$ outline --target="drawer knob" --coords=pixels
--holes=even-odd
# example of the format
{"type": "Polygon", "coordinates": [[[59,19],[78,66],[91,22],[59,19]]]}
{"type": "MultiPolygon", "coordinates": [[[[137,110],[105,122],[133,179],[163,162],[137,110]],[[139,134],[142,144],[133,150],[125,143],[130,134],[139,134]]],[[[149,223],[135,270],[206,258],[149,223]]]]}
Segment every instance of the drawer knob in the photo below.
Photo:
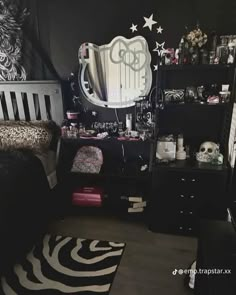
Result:
{"type": "Polygon", "coordinates": [[[194,182],[196,182],[196,179],[193,178],[191,181],[194,182]]]}
{"type": "Polygon", "coordinates": [[[181,226],[178,228],[181,230],[183,230],[183,227],[181,226]]]}
{"type": "Polygon", "coordinates": [[[188,228],[189,231],[193,231],[192,230],[191,226],[190,228],[188,228]]]}
{"type": "Polygon", "coordinates": [[[190,198],[193,199],[196,197],[193,195],[191,195],[190,198]]]}
{"type": "Polygon", "coordinates": [[[185,178],[181,178],[181,181],[184,182],[187,180],[185,178]]]}
{"type": "Polygon", "coordinates": [[[190,211],[189,214],[192,215],[194,213],[190,211]]]}
{"type": "Polygon", "coordinates": [[[181,211],[180,210],[180,214],[183,214],[185,212],[181,211]]]}
{"type": "Polygon", "coordinates": [[[182,194],[179,196],[182,198],[184,198],[184,195],[182,194]]]}

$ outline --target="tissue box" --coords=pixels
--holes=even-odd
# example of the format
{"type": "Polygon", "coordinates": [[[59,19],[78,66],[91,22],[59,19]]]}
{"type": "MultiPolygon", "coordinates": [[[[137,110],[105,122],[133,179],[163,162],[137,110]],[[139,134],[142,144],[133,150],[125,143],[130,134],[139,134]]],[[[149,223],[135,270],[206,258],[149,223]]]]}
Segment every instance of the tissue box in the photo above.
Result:
{"type": "Polygon", "coordinates": [[[102,200],[103,192],[101,188],[95,187],[82,187],[84,188],[79,188],[74,191],[72,195],[72,204],[77,206],[92,207],[101,207],[102,205],[102,200]]]}

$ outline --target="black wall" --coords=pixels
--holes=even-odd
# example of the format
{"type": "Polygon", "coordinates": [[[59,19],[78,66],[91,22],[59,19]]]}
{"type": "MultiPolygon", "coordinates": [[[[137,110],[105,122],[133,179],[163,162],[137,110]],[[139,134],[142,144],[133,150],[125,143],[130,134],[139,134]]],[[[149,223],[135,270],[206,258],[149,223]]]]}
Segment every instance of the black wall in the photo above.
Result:
{"type": "MultiPolygon", "coordinates": [[[[90,42],[100,44],[109,43],[115,36],[120,35],[124,36],[128,38],[135,36],[129,29],[132,23],[138,24],[140,29],[138,33],[144,36],[148,41],[151,51],[155,46],[155,41],[161,42],[166,41],[165,47],[177,47],[181,37],[185,31],[186,24],[190,29],[199,21],[202,29],[208,33],[214,30],[220,35],[227,34],[236,33],[236,4],[235,0],[200,0],[196,1],[190,0],[171,0],[167,1],[149,0],[138,1],[136,0],[121,0],[117,1],[107,0],[89,0],[85,1],[77,0],[33,0],[37,4],[39,32],[42,43],[45,49],[48,53],[54,66],[62,79],[67,79],[71,72],[77,68],[78,63],[77,54],[79,46],[84,42],[90,42]],[[154,18],[164,28],[163,35],[157,34],[154,29],[151,33],[148,28],[142,28],[144,23],[143,16],[149,17],[153,12],[154,18]]],[[[102,118],[109,120],[115,120],[114,111],[95,107],[90,105],[90,107],[99,111],[102,118]]],[[[127,111],[119,111],[120,116],[126,112],[127,111]]],[[[152,62],[155,63],[155,54],[152,62]]]]}

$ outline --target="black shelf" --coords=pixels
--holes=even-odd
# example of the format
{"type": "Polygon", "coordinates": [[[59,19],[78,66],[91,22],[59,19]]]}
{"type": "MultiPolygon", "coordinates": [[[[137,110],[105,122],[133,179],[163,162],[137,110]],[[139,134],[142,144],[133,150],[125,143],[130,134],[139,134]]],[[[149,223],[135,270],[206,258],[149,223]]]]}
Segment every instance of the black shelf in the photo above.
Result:
{"type": "MultiPolygon", "coordinates": [[[[227,162],[228,156],[228,136],[231,117],[233,100],[235,96],[235,65],[220,65],[163,65],[158,68],[157,79],[157,93],[165,89],[185,89],[189,86],[194,86],[216,84],[220,85],[229,84],[232,95],[229,102],[216,104],[195,102],[173,103],[165,103],[164,110],[157,110],[155,118],[155,136],[156,144],[153,149],[151,154],[152,164],[152,188],[150,202],[150,213],[149,228],[155,232],[183,235],[198,235],[199,229],[199,222],[202,218],[207,219],[216,219],[221,220],[226,218],[228,199],[228,188],[229,166],[227,162]],[[176,160],[172,162],[161,162],[157,160],[155,153],[159,135],[174,134],[176,135],[181,133],[184,135],[184,143],[190,147],[190,152],[191,158],[186,160],[176,160]],[[211,141],[219,143],[225,162],[223,165],[216,165],[198,162],[193,155],[199,150],[199,146],[206,141],[211,141]]],[[[157,95],[157,101],[161,98],[157,95]]]]}
{"type": "Polygon", "coordinates": [[[68,143],[97,143],[101,142],[116,143],[116,142],[121,143],[135,144],[140,143],[144,143],[144,144],[152,142],[152,139],[147,139],[143,141],[144,140],[138,139],[119,139],[119,137],[111,136],[109,136],[105,138],[87,137],[68,137],[62,136],[61,139],[63,142],[68,143]]]}
{"type": "Polygon", "coordinates": [[[111,174],[105,173],[107,174],[102,173],[96,174],[82,173],[74,172],[70,172],[67,174],[72,176],[70,177],[76,177],[80,178],[85,177],[85,178],[104,179],[113,179],[136,180],[147,180],[150,176],[151,174],[148,172],[146,172],[142,174],[134,174],[130,175],[126,174],[111,174]]]}
{"type": "Polygon", "coordinates": [[[176,107],[200,107],[202,108],[207,107],[205,108],[210,107],[218,107],[225,108],[231,105],[230,103],[217,103],[213,104],[212,102],[212,104],[208,103],[165,103],[165,107],[169,108],[176,107]]]}
{"type": "Polygon", "coordinates": [[[198,70],[227,70],[234,69],[234,64],[202,64],[198,65],[162,65],[160,66],[160,70],[165,71],[180,71],[191,70],[189,71],[198,70]]]}
{"type": "Polygon", "coordinates": [[[176,160],[172,162],[167,163],[159,162],[160,161],[156,160],[153,166],[153,169],[157,168],[160,169],[176,170],[195,171],[197,170],[198,171],[200,170],[209,172],[210,171],[214,173],[215,172],[223,172],[227,171],[228,167],[228,165],[226,164],[219,165],[215,165],[208,163],[202,163],[195,160],[188,159],[186,160],[176,160]]]}

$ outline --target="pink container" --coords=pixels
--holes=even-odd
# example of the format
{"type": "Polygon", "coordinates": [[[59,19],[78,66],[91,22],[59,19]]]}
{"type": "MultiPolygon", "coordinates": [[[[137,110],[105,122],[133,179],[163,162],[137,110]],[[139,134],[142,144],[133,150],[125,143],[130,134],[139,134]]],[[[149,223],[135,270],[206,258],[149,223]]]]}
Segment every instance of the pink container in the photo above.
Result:
{"type": "Polygon", "coordinates": [[[79,112],[67,111],[67,119],[72,120],[77,120],[78,118],[79,112]]]}
{"type": "Polygon", "coordinates": [[[103,194],[101,189],[96,187],[85,187],[83,188],[79,188],[74,191],[72,195],[72,204],[77,206],[92,207],[101,207],[102,205],[102,194],[103,194]]]}

